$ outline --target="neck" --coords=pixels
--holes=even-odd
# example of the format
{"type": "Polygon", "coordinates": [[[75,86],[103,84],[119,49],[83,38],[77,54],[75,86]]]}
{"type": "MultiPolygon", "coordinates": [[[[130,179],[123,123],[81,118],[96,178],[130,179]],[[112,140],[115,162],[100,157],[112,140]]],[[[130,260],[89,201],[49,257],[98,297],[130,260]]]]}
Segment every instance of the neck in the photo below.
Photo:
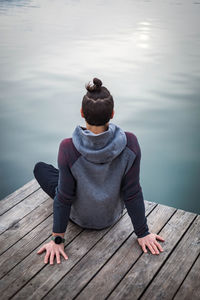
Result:
{"type": "Polygon", "coordinates": [[[106,125],[100,126],[91,125],[86,122],[86,128],[95,134],[98,134],[103,132],[107,130],[109,125],[109,123],[104,124],[106,125]]]}

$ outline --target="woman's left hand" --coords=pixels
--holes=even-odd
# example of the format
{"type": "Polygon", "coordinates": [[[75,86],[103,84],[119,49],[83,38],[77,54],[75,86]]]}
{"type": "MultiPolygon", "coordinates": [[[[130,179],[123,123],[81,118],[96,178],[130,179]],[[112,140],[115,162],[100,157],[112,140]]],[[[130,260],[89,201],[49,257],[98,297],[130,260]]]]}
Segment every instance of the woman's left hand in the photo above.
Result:
{"type": "Polygon", "coordinates": [[[151,233],[142,238],[138,238],[138,242],[139,244],[142,248],[145,253],[147,253],[146,245],[148,247],[152,254],[158,254],[164,251],[160,244],[158,243],[156,239],[159,239],[160,241],[164,241],[164,238],[154,233],[151,233]],[[160,252],[159,251],[160,249],[160,252]]]}

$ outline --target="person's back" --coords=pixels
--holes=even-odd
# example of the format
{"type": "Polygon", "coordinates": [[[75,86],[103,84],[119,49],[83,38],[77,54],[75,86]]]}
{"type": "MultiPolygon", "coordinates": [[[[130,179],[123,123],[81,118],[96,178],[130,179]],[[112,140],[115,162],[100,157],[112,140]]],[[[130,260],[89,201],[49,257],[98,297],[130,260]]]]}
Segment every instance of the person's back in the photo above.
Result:
{"type": "Polygon", "coordinates": [[[119,127],[114,124],[110,123],[107,130],[99,134],[95,134],[83,127],[77,126],[73,134],[72,139],[66,139],[61,142],[62,150],[69,153],[65,156],[65,164],[70,166],[72,174],[76,181],[76,197],[72,203],[70,215],[70,219],[79,225],[85,228],[101,229],[113,225],[121,216],[123,212],[124,206],[122,191],[123,187],[122,180],[124,178],[123,184],[125,184],[126,175],[132,165],[137,153],[130,151],[126,140],[131,140],[137,147],[137,139],[132,133],[124,133],[119,127]]]}
{"type": "MultiPolygon", "coordinates": [[[[43,189],[50,197],[54,199],[53,207],[54,211],[54,221],[53,226],[52,241],[41,248],[37,253],[40,253],[49,247],[52,252],[54,248],[58,250],[67,258],[64,252],[64,234],[66,230],[69,219],[84,228],[101,229],[113,225],[121,216],[125,207],[130,217],[139,242],[144,252],[147,252],[145,245],[147,245],[153,254],[159,253],[157,247],[162,251],[160,244],[156,241],[156,237],[163,240],[160,236],[149,232],[145,212],[144,201],[142,191],[140,184],[140,166],[141,152],[138,140],[135,134],[128,132],[124,132],[121,128],[114,124],[108,122],[114,117],[114,103],[113,98],[109,91],[103,86],[101,80],[94,78],[93,85],[86,85],[87,93],[83,98],[81,112],[82,117],[86,120],[86,128],[81,126],[77,126],[74,131],[71,138],[64,139],[60,144],[58,156],[58,170],[51,165],[43,163],[37,163],[34,169],[34,175],[43,189]]],[[[49,254],[47,253],[44,261],[48,263],[48,258],[49,254]]],[[[52,257],[50,263],[53,263],[52,257]]],[[[56,262],[60,262],[58,258],[56,262]]]]}

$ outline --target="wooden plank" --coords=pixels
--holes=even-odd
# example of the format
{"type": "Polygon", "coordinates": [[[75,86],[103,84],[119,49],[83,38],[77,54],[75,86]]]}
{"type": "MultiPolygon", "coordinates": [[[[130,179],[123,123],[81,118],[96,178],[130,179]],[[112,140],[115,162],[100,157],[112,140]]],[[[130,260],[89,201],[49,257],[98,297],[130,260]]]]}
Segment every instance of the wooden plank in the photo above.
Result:
{"type": "MultiPolygon", "coordinates": [[[[42,222],[52,214],[53,208],[53,202],[51,198],[47,198],[47,200],[42,203],[42,204],[32,211],[22,219],[9,229],[7,229],[4,233],[0,235],[0,255],[5,252],[8,248],[12,247],[16,242],[26,235],[39,224],[42,222]]],[[[0,258],[0,263],[1,261],[1,256],[0,258]]]]}
{"type": "Polygon", "coordinates": [[[51,230],[50,232],[50,228],[52,224],[52,214],[34,229],[22,238],[0,256],[0,278],[1,278],[12,269],[16,265],[21,261],[28,255],[40,244],[45,242],[46,238],[50,236],[51,230]]]}
{"type": "Polygon", "coordinates": [[[200,255],[199,255],[195,263],[184,281],[173,300],[186,300],[190,299],[195,300],[199,300],[200,298],[200,255]]]}
{"type": "MultiPolygon", "coordinates": [[[[45,267],[44,260],[41,255],[38,255],[37,252],[41,247],[41,246],[50,241],[50,235],[46,234],[49,229],[49,234],[52,221],[49,217],[42,225],[47,225],[48,228],[45,231],[45,227],[43,227],[41,232],[38,233],[38,236],[33,236],[31,241],[27,240],[27,244],[25,249],[23,248],[23,244],[21,249],[19,248],[16,259],[19,260],[21,259],[21,262],[17,264],[14,268],[3,277],[0,282],[0,290],[2,299],[8,299],[19,289],[33,276],[39,271],[45,267]],[[31,251],[32,246],[32,251],[27,257],[27,253],[31,251]],[[25,250],[25,255],[21,252],[25,250]],[[46,240],[43,238],[46,237],[46,240]]],[[[84,230],[76,224],[69,222],[68,226],[68,230],[65,237],[68,245],[80,232],[84,230]]],[[[10,258],[13,260],[16,258],[14,256],[10,258]]],[[[27,294],[25,299],[27,299],[27,294]]]]}
{"type": "Polygon", "coordinates": [[[1,234],[7,230],[7,229],[15,226],[15,224],[19,222],[19,221],[33,210],[43,203],[49,197],[41,188],[33,193],[28,197],[6,212],[1,216],[0,233],[1,234]]]}
{"type": "MultiPolygon", "coordinates": [[[[76,299],[91,299],[105,299],[127,272],[134,263],[140,257],[143,252],[137,241],[135,234],[129,237],[126,241],[104,266],[96,276],[92,280],[80,294],[76,299]]],[[[167,207],[163,205],[158,205],[147,218],[150,232],[158,232],[165,224],[174,213],[176,209],[171,207],[167,207]]],[[[71,280],[73,281],[74,287],[69,286],[70,296],[72,288],[76,294],[80,291],[79,286],[79,282],[77,282],[77,276],[75,276],[75,271],[79,276],[81,281],[81,275],[85,282],[85,277],[90,271],[90,258],[86,263],[86,265],[84,266],[80,264],[80,268],[77,269],[78,264],[73,270],[73,275],[71,271],[70,276],[74,275],[74,280],[70,277],[70,286],[71,284],[71,280]],[[85,270],[84,274],[82,274],[84,272],[81,270],[85,270]]],[[[54,290],[47,295],[47,299],[52,299],[58,291],[60,284],[58,284],[54,290]]],[[[161,243],[162,246],[165,247],[164,243],[161,243]]],[[[104,255],[104,251],[100,252],[104,255]]],[[[99,253],[100,251],[96,252],[99,253]]]]}
{"type": "MultiPolygon", "coordinates": [[[[136,262],[123,279],[110,295],[107,299],[138,299],[142,294],[145,289],[164,263],[168,267],[169,263],[166,261],[169,255],[173,253],[174,248],[180,240],[183,235],[188,228],[194,220],[197,214],[190,213],[182,210],[178,210],[172,217],[169,221],[159,233],[165,240],[164,250],[161,254],[157,255],[150,255],[143,253],[137,262],[136,262]]],[[[151,296],[145,297],[145,299],[164,299],[157,290],[162,291],[163,287],[167,293],[171,287],[171,272],[169,268],[170,273],[170,277],[165,279],[159,280],[159,286],[154,286],[154,280],[152,286],[154,287],[151,291],[151,296]],[[169,289],[166,289],[168,282],[170,286],[169,289]]],[[[174,262],[174,267],[177,268],[177,262],[174,262]]],[[[194,221],[192,228],[196,226],[194,221]]],[[[160,279],[160,271],[157,277],[160,279]]]]}
{"type": "MultiPolygon", "coordinates": [[[[26,235],[10,248],[0,256],[0,278],[4,276],[19,263],[40,245],[43,243],[49,242],[50,240],[52,230],[53,218],[53,214],[52,214],[40,224],[30,232],[26,235]],[[47,241],[47,237],[50,239],[47,241]]],[[[68,227],[68,232],[66,238],[68,242],[73,238],[79,234],[79,233],[84,230],[80,227],[69,222],[68,227]]]]}
{"type": "MultiPolygon", "coordinates": [[[[112,230],[96,245],[91,250],[55,287],[55,288],[48,293],[45,297],[45,299],[55,299],[55,297],[61,299],[66,298],[65,292],[67,288],[67,299],[72,299],[86,286],[88,282],[102,267],[112,256],[114,253],[118,253],[120,251],[121,247],[127,239],[132,241],[133,246],[130,252],[131,259],[128,264],[132,263],[132,259],[134,259],[134,255],[137,250],[141,254],[141,249],[139,245],[136,245],[136,236],[133,232],[133,227],[131,221],[128,216],[124,223],[112,230]]],[[[158,208],[159,204],[150,214],[147,218],[149,224],[154,223],[154,226],[160,229],[170,217],[176,209],[163,206],[158,208]]],[[[98,297],[95,297],[96,293],[96,290],[92,290],[89,294],[82,292],[80,294],[76,299],[105,299],[104,294],[99,293],[98,297]]],[[[102,285],[102,292],[104,291],[104,287],[102,285]]],[[[39,294],[38,289],[35,293],[39,294]]],[[[111,284],[109,280],[108,285],[111,284]]],[[[107,284],[106,282],[103,283],[107,284]]]]}
{"type": "MultiPolygon", "coordinates": [[[[53,215],[51,215],[28,234],[24,237],[12,247],[8,250],[0,257],[1,265],[0,271],[1,277],[5,276],[7,273],[23,260],[40,245],[44,243],[49,242],[51,236],[53,219],[53,215]]],[[[66,237],[68,243],[82,231],[84,230],[77,225],[76,225],[69,221],[66,237]]],[[[18,276],[18,274],[15,275],[18,276]]]]}
{"type": "Polygon", "coordinates": [[[143,295],[142,299],[172,299],[189,270],[200,252],[200,245],[199,241],[200,233],[200,216],[197,217],[189,229],[183,237],[180,242],[174,250],[167,262],[162,268],[156,277],[143,295]],[[156,290],[156,295],[154,294],[156,290]]]}
{"type": "Polygon", "coordinates": [[[34,179],[32,180],[23,186],[22,187],[6,197],[0,200],[0,215],[2,215],[11,208],[23,200],[31,194],[40,188],[40,187],[36,180],[34,179]]]}
{"type": "MultiPolygon", "coordinates": [[[[16,299],[24,299],[31,287],[37,287],[37,289],[35,288],[31,297],[33,299],[40,299],[53,287],[57,284],[59,280],[69,272],[74,274],[68,278],[68,276],[66,276],[64,281],[62,281],[62,287],[65,286],[64,290],[58,292],[56,291],[56,298],[61,300],[64,294],[66,298],[66,287],[68,291],[67,294],[68,299],[73,299],[73,291],[79,289],[79,285],[81,280],[84,281],[87,271],[88,273],[90,269],[88,266],[85,271],[85,264],[80,274],[69,270],[65,268],[62,273],[60,271],[58,278],[58,274],[53,271],[53,274],[46,275],[46,272],[43,273],[41,278],[41,274],[39,274],[29,282],[25,288],[19,292],[16,299]],[[79,281],[79,276],[82,279],[79,281]],[[76,283],[74,286],[74,279],[76,283]],[[84,271],[84,275],[82,274],[84,271]]],[[[133,227],[129,216],[126,213],[123,218],[105,234],[102,238],[97,244],[97,249],[95,245],[91,250],[92,255],[90,255],[90,267],[93,265],[93,268],[98,268],[95,261],[98,261],[98,266],[100,266],[102,259],[105,259],[106,255],[112,255],[112,251],[111,247],[115,248],[122,243],[133,230],[133,227]],[[97,255],[101,253],[101,257],[97,255]],[[102,248],[104,249],[102,252],[102,248]]],[[[77,254],[76,246],[71,245],[71,249],[68,248],[69,254],[71,251],[71,260],[75,259],[76,264],[80,259],[85,261],[85,256],[84,256],[91,248],[80,257],[76,258],[77,254]]],[[[146,212],[150,212],[156,204],[149,203],[146,207],[146,212]]],[[[83,248],[83,243],[79,242],[79,247],[83,248]]],[[[88,258],[86,260],[88,263],[88,258]]],[[[76,268],[76,266],[72,269],[76,268]]]]}
{"type": "MultiPolygon", "coordinates": [[[[3,278],[0,282],[0,289],[1,295],[4,299],[8,299],[16,293],[15,297],[18,297],[18,291],[24,286],[28,286],[28,293],[26,289],[24,295],[23,293],[24,289],[21,290],[20,299],[27,299],[27,294],[29,299],[37,287],[37,285],[41,285],[50,278],[56,282],[62,277],[62,273],[66,272],[72,268],[82,256],[84,256],[95,243],[105,234],[110,230],[110,227],[107,228],[102,230],[83,230],[78,237],[73,237],[72,243],[68,243],[68,237],[66,237],[67,245],[67,249],[65,245],[65,250],[68,255],[69,259],[65,260],[61,255],[61,264],[54,263],[57,267],[52,268],[53,265],[48,264],[44,264],[44,259],[45,253],[38,255],[37,252],[41,246],[36,249],[32,252],[9,272],[3,278]],[[25,284],[34,276],[33,284],[25,284]],[[34,284],[35,280],[40,279],[36,283],[36,287],[34,284]]],[[[70,234],[70,230],[66,230],[66,234],[70,234]]]]}

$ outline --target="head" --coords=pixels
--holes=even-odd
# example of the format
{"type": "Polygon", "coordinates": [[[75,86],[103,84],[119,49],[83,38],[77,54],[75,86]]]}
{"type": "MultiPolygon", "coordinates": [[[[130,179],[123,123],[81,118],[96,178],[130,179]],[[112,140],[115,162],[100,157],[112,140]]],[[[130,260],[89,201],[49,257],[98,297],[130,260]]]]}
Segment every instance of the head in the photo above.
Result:
{"type": "Polygon", "coordinates": [[[110,93],[106,87],[102,86],[102,83],[100,79],[94,77],[93,82],[93,86],[89,83],[85,85],[87,92],[84,96],[82,102],[81,114],[85,119],[85,120],[89,125],[98,126],[103,126],[109,122],[109,120],[113,118],[114,113],[113,108],[114,110],[114,103],[112,95],[110,93]]]}

